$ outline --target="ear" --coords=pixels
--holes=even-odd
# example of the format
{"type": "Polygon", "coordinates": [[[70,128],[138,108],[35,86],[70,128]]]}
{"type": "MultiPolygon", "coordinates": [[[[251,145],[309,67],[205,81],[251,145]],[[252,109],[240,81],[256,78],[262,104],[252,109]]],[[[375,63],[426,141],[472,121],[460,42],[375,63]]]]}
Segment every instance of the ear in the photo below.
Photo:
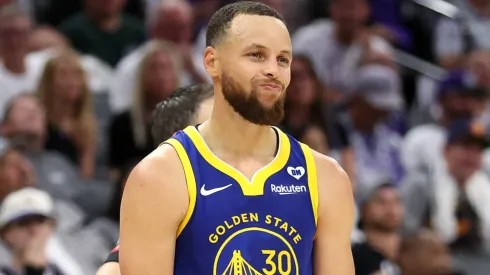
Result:
{"type": "Polygon", "coordinates": [[[204,66],[207,72],[211,78],[214,78],[219,76],[220,68],[219,59],[218,61],[216,49],[208,46],[205,50],[204,53],[204,66]]]}

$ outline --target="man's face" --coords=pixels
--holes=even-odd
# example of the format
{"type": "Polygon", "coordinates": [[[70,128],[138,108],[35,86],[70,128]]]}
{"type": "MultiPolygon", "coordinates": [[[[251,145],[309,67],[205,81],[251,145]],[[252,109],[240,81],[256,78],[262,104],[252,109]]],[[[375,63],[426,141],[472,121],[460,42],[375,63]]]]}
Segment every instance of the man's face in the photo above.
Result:
{"type": "Polygon", "coordinates": [[[446,116],[452,120],[455,120],[459,118],[465,118],[473,116],[477,110],[479,110],[478,106],[481,102],[485,102],[480,99],[462,92],[458,93],[454,93],[447,96],[441,100],[441,105],[444,112],[446,116]]]}
{"type": "Polygon", "coordinates": [[[354,95],[349,101],[347,107],[347,111],[352,122],[356,130],[360,132],[367,133],[371,133],[378,124],[385,116],[386,112],[379,109],[370,104],[366,99],[359,95],[354,95]]]}
{"type": "Polygon", "coordinates": [[[4,230],[2,236],[5,242],[11,247],[14,252],[18,253],[22,253],[27,247],[34,239],[39,239],[39,237],[48,237],[52,234],[53,228],[53,220],[50,219],[43,216],[29,216],[13,222],[8,225],[4,230]],[[48,235],[46,236],[40,236],[42,235],[48,235]]]}
{"type": "Polygon", "coordinates": [[[193,24],[193,15],[189,7],[183,4],[176,4],[176,6],[167,8],[160,11],[156,14],[155,22],[152,28],[151,32],[152,38],[158,38],[167,40],[177,44],[186,44],[190,43],[192,38],[193,24]]]}
{"type": "Polygon", "coordinates": [[[2,127],[2,134],[8,138],[12,138],[18,135],[26,134],[41,137],[44,135],[46,126],[46,120],[44,111],[38,100],[33,97],[27,96],[23,97],[19,97],[13,104],[7,116],[4,124],[2,127]]]}
{"type": "Polygon", "coordinates": [[[164,51],[157,51],[149,58],[145,68],[144,91],[151,98],[157,101],[161,101],[171,95],[178,85],[178,77],[176,74],[175,65],[169,53],[164,51]]]}
{"type": "Polygon", "coordinates": [[[284,108],[285,90],[290,82],[290,65],[292,58],[292,50],[290,36],[286,26],[279,20],[272,17],[251,15],[239,15],[233,21],[223,41],[216,49],[207,49],[205,53],[205,60],[212,54],[215,59],[214,69],[210,74],[217,84],[222,86],[222,92],[225,99],[243,118],[255,124],[262,125],[273,125],[279,123],[284,115],[284,108]]]}
{"type": "Polygon", "coordinates": [[[11,15],[0,20],[0,48],[5,54],[10,53],[20,52],[24,53],[28,51],[29,43],[29,36],[31,27],[31,23],[28,17],[21,15],[11,15]]]}
{"type": "Polygon", "coordinates": [[[445,153],[445,157],[448,167],[449,172],[459,181],[465,181],[481,168],[482,160],[482,145],[474,141],[468,140],[462,140],[462,141],[449,144],[446,148],[445,153]]]}
{"type": "Polygon", "coordinates": [[[26,187],[34,185],[34,178],[33,169],[30,163],[18,152],[14,150],[10,150],[0,161],[0,200],[12,192],[20,189],[26,187]]]}
{"type": "Polygon", "coordinates": [[[404,210],[397,191],[392,187],[383,187],[377,191],[376,191],[364,208],[363,219],[367,227],[387,232],[393,232],[397,230],[401,224],[404,210]]]}

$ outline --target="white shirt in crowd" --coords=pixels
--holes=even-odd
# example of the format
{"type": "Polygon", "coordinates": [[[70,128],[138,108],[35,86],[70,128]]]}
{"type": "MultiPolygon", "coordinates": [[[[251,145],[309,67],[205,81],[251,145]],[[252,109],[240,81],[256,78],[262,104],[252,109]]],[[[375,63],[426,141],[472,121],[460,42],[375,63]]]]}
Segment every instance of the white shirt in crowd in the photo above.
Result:
{"type": "MultiPolygon", "coordinates": [[[[355,44],[346,46],[338,43],[334,35],[334,25],[329,19],[321,19],[299,29],[293,37],[293,47],[295,55],[306,55],[311,61],[315,71],[320,80],[325,86],[334,88],[341,92],[350,92],[353,88],[355,71],[357,68],[363,51],[361,45],[355,44]]],[[[379,37],[373,36],[370,39],[370,46],[372,50],[392,55],[392,48],[388,42],[379,37]]]]}
{"type": "MultiPolygon", "coordinates": [[[[56,56],[57,52],[55,49],[48,49],[42,51],[31,53],[26,56],[26,71],[22,74],[15,74],[7,70],[0,61],[0,88],[2,92],[0,94],[0,119],[4,114],[6,105],[11,99],[20,94],[25,93],[33,93],[36,89],[44,70],[45,65],[52,57],[56,56]]],[[[81,55],[81,63],[85,70],[90,90],[95,93],[109,90],[109,85],[113,79],[113,72],[110,66],[95,57],[88,55],[81,55]]]]}
{"type": "Polygon", "coordinates": [[[458,9],[459,13],[458,15],[460,19],[456,20],[450,19],[445,17],[441,17],[436,26],[434,34],[434,50],[435,56],[439,59],[448,56],[454,56],[464,53],[468,46],[468,42],[472,43],[473,49],[481,49],[490,50],[490,37],[487,32],[490,28],[490,18],[479,15],[467,2],[466,0],[454,0],[453,3],[458,9]]]}
{"type": "MultiPolygon", "coordinates": [[[[138,82],[137,81],[139,65],[148,50],[149,41],[147,42],[123,58],[117,65],[115,71],[114,80],[112,83],[110,90],[111,109],[115,112],[123,112],[129,108],[133,99],[133,93],[138,82]]],[[[198,53],[195,48],[193,58],[195,67],[202,75],[206,75],[203,63],[203,53],[198,53]]],[[[191,85],[193,81],[189,73],[184,72],[180,79],[180,86],[191,85]]]]}

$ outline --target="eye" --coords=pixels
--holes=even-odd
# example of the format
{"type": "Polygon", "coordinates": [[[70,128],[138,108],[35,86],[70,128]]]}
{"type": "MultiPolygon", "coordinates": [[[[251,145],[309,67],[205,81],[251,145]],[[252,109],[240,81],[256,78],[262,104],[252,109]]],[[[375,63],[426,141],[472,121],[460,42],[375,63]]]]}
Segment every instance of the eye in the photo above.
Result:
{"type": "Polygon", "coordinates": [[[250,56],[257,59],[263,59],[264,57],[264,55],[260,52],[253,52],[248,55],[250,56]]]}
{"type": "Polygon", "coordinates": [[[283,57],[279,57],[277,60],[282,63],[287,64],[291,63],[290,62],[288,58],[283,57]]]}

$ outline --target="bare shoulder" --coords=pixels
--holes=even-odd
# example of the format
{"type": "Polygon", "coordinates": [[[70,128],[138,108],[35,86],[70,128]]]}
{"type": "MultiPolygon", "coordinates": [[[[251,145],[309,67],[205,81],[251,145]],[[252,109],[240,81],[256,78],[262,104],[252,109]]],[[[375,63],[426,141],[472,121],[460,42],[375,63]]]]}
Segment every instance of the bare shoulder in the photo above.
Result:
{"type": "Polygon", "coordinates": [[[184,170],[176,151],[171,145],[163,144],[156,149],[141,161],[133,170],[128,178],[124,191],[122,213],[124,209],[125,201],[132,205],[138,205],[142,208],[152,208],[157,209],[165,204],[165,206],[172,206],[179,213],[185,213],[189,204],[184,170]]]}
{"type": "Polygon", "coordinates": [[[324,155],[312,149],[313,156],[315,160],[316,168],[317,166],[317,171],[319,186],[322,185],[334,186],[338,185],[342,186],[347,184],[350,188],[350,181],[348,175],[336,160],[330,157],[324,155]],[[340,182],[338,183],[326,184],[322,184],[325,182],[340,182]]]}
{"type": "Polygon", "coordinates": [[[147,156],[134,168],[127,181],[124,191],[121,205],[120,230],[120,249],[119,253],[121,270],[123,274],[172,274],[173,266],[173,257],[175,250],[175,243],[180,224],[184,219],[189,206],[189,199],[183,166],[180,161],[178,154],[171,145],[164,144],[147,156]]]}
{"type": "Polygon", "coordinates": [[[347,174],[337,161],[332,158],[312,150],[315,161],[317,173],[320,207],[319,212],[327,205],[344,206],[348,208],[353,208],[353,195],[351,183],[347,174]]]}
{"type": "Polygon", "coordinates": [[[182,166],[180,162],[179,157],[175,149],[170,145],[166,144],[162,144],[142,160],[133,170],[130,176],[136,176],[145,178],[160,175],[160,179],[163,172],[165,174],[165,178],[174,176],[178,176],[178,172],[183,170],[182,166]]]}

